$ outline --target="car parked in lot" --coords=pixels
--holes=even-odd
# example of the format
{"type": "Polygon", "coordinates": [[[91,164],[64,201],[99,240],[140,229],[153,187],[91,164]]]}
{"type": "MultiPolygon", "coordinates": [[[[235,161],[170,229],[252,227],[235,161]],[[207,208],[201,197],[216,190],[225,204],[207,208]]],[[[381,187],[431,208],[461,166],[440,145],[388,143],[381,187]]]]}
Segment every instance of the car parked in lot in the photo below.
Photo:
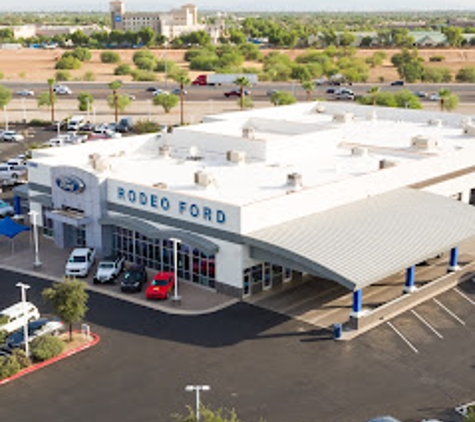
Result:
{"type": "Polygon", "coordinates": [[[166,299],[170,297],[173,288],[175,283],[174,273],[170,272],[158,272],[154,277],[147,286],[145,294],[147,299],[166,299]]]}
{"type": "Polygon", "coordinates": [[[18,157],[16,158],[12,158],[7,160],[6,164],[13,166],[25,168],[27,164],[25,159],[18,157]]]}
{"type": "Polygon", "coordinates": [[[109,283],[114,281],[119,275],[123,269],[124,261],[124,257],[118,256],[110,256],[100,260],[96,273],[93,280],[94,284],[103,283],[109,283]]]}
{"type": "Polygon", "coordinates": [[[0,217],[5,218],[3,217],[15,215],[14,214],[14,210],[12,206],[8,203],[3,200],[0,199],[0,217]]]}
{"type": "Polygon", "coordinates": [[[81,277],[87,277],[92,266],[93,266],[95,259],[95,250],[91,248],[75,248],[71,253],[66,264],[65,271],[66,276],[81,277]]]}
{"type": "Polygon", "coordinates": [[[470,412],[474,413],[475,411],[475,401],[473,402],[471,402],[455,407],[454,411],[465,418],[467,418],[470,412]]]}
{"type": "MultiPolygon", "coordinates": [[[[235,89],[224,93],[224,95],[226,98],[233,97],[239,97],[241,96],[241,92],[239,89],[235,89]]],[[[248,96],[250,93],[250,91],[246,90],[244,90],[243,93],[244,96],[248,96]]]]}
{"type": "Polygon", "coordinates": [[[6,142],[18,142],[24,140],[24,136],[15,131],[13,131],[7,130],[9,131],[4,131],[2,135],[2,140],[6,142]]]}
{"type": "MultiPolygon", "coordinates": [[[[38,337],[46,335],[58,335],[65,331],[65,324],[57,318],[40,318],[27,324],[28,338],[28,343],[38,337]]],[[[22,347],[25,345],[24,330],[21,328],[8,336],[5,342],[7,348],[10,349],[22,347]]]]}
{"type": "Polygon", "coordinates": [[[133,265],[128,269],[126,270],[120,284],[122,292],[136,292],[141,291],[143,286],[147,281],[147,273],[145,267],[142,265],[133,265]]]}
{"type": "Polygon", "coordinates": [[[36,306],[30,302],[19,302],[5,309],[0,312],[0,317],[4,322],[0,326],[0,331],[4,331],[8,333],[12,333],[16,331],[24,326],[25,322],[31,322],[36,320],[40,318],[40,313],[36,306]]]}
{"type": "Polygon", "coordinates": [[[16,95],[23,96],[34,96],[34,91],[26,89],[23,89],[16,92],[16,95]]]}
{"type": "Polygon", "coordinates": [[[25,167],[15,166],[10,165],[6,163],[2,163],[1,165],[0,163],[0,180],[18,180],[21,176],[26,175],[27,171],[25,167]]]}

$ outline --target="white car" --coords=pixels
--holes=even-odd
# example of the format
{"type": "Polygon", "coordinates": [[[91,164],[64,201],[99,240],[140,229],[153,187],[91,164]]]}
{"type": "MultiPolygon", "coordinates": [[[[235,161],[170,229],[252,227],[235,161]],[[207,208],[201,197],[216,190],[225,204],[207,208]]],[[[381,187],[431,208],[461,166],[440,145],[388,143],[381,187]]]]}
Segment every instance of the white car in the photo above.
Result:
{"type": "Polygon", "coordinates": [[[57,85],[53,87],[53,90],[56,94],[61,95],[68,95],[72,94],[72,92],[70,88],[64,85],[57,85]]]}
{"type": "Polygon", "coordinates": [[[432,101],[438,101],[440,100],[440,96],[436,93],[433,93],[429,95],[429,100],[432,101]]]}
{"type": "Polygon", "coordinates": [[[11,158],[13,159],[9,159],[6,163],[11,166],[14,166],[22,168],[26,168],[27,163],[26,162],[24,159],[18,158],[11,158]]]}
{"type": "Polygon", "coordinates": [[[466,404],[455,407],[455,411],[459,414],[465,418],[469,415],[469,412],[475,412],[475,402],[471,402],[466,404]]]}
{"type": "Polygon", "coordinates": [[[0,164],[0,180],[16,180],[21,176],[25,175],[27,172],[26,168],[24,167],[13,166],[6,163],[2,163],[4,164],[0,164]]]}
{"type": "Polygon", "coordinates": [[[3,141],[8,142],[16,142],[24,140],[24,136],[20,134],[15,131],[4,131],[2,135],[2,137],[3,141]]]}
{"type": "Polygon", "coordinates": [[[14,215],[14,210],[12,206],[8,203],[0,199],[0,217],[4,218],[2,217],[10,216],[14,215]]]}
{"type": "Polygon", "coordinates": [[[34,96],[34,91],[25,89],[23,89],[16,92],[16,94],[20,96],[34,96]]]}
{"type": "Polygon", "coordinates": [[[107,257],[102,259],[99,263],[96,274],[94,278],[94,284],[101,283],[106,283],[113,282],[123,269],[124,261],[124,257],[116,256],[111,257],[107,257]]]}
{"type": "Polygon", "coordinates": [[[95,250],[91,248],[75,248],[71,253],[66,264],[65,271],[65,276],[78,277],[87,277],[92,266],[93,266],[95,258],[95,250]]]}
{"type": "Polygon", "coordinates": [[[156,96],[162,94],[167,94],[168,96],[169,92],[162,89],[155,89],[157,90],[153,91],[153,96],[156,96]]]}
{"type": "Polygon", "coordinates": [[[0,312],[0,320],[4,321],[0,323],[0,331],[4,331],[8,333],[11,333],[22,328],[26,322],[34,321],[40,318],[40,314],[36,306],[29,302],[19,302],[5,309],[0,312]]]}

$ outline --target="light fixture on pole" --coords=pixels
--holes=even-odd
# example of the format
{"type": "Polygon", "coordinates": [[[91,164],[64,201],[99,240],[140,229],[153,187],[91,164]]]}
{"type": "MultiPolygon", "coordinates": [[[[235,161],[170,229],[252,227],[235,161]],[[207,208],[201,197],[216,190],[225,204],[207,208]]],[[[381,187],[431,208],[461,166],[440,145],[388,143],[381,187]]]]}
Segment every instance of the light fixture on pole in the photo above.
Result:
{"type": "Polygon", "coordinates": [[[196,393],[196,420],[199,421],[200,419],[200,391],[208,391],[210,390],[210,386],[206,385],[186,385],[185,390],[189,392],[195,391],[196,393]]]}
{"type": "Polygon", "coordinates": [[[24,322],[23,326],[24,332],[25,350],[26,356],[29,356],[29,348],[28,327],[27,309],[26,304],[26,290],[30,288],[30,286],[24,283],[19,282],[15,285],[21,289],[21,298],[23,309],[24,322]]]}
{"type": "Polygon", "coordinates": [[[169,240],[173,243],[174,269],[174,293],[172,297],[172,300],[177,303],[180,302],[181,298],[178,294],[178,264],[177,255],[178,243],[181,243],[181,240],[176,238],[170,238],[169,240]]]}
{"type": "Polygon", "coordinates": [[[5,130],[8,131],[9,129],[9,122],[7,108],[6,106],[3,106],[5,122],[5,130]]]}
{"type": "Polygon", "coordinates": [[[60,133],[60,129],[61,123],[59,120],[56,124],[57,128],[57,134],[59,137],[60,133]]]}
{"type": "Polygon", "coordinates": [[[25,125],[27,120],[26,117],[26,110],[25,99],[26,98],[22,97],[22,108],[23,118],[23,122],[25,125]]]}
{"type": "Polygon", "coordinates": [[[91,120],[90,119],[90,104],[89,97],[86,97],[86,107],[87,117],[87,121],[91,120]]]}
{"type": "Polygon", "coordinates": [[[28,213],[32,218],[33,227],[34,245],[35,255],[34,264],[34,268],[39,268],[42,264],[39,257],[39,249],[38,228],[38,224],[37,220],[38,216],[38,212],[33,210],[28,213]]]}

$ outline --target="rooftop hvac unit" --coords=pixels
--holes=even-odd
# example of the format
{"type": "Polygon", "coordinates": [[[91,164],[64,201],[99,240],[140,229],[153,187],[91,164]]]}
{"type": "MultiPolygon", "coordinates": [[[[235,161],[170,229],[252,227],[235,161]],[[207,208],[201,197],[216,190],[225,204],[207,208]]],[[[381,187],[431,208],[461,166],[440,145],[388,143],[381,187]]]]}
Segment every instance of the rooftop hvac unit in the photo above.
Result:
{"type": "Polygon", "coordinates": [[[162,182],[158,182],[158,183],[153,184],[153,187],[159,189],[168,189],[168,185],[166,183],[162,182]]]}
{"type": "Polygon", "coordinates": [[[429,150],[434,149],[438,147],[438,141],[435,139],[420,135],[411,138],[411,147],[422,150],[429,150]]]}
{"type": "Polygon", "coordinates": [[[170,146],[166,145],[160,145],[159,148],[159,156],[164,157],[169,157],[171,156],[171,152],[172,150],[170,146]]]}
{"type": "Polygon", "coordinates": [[[204,187],[208,187],[210,185],[214,182],[214,180],[213,176],[209,173],[202,171],[198,171],[194,173],[194,180],[196,185],[204,187]]]}
{"type": "Polygon", "coordinates": [[[385,169],[390,168],[396,166],[396,163],[392,161],[385,159],[383,159],[379,161],[379,169],[385,169]]]}
{"type": "Polygon", "coordinates": [[[351,155],[354,156],[367,156],[368,154],[368,148],[364,147],[353,147],[351,150],[351,155]]]}
{"type": "Polygon", "coordinates": [[[475,125],[474,125],[470,123],[464,126],[464,133],[470,136],[475,136],[475,125]]]}
{"type": "Polygon", "coordinates": [[[440,119],[430,119],[428,122],[429,125],[432,126],[441,127],[442,125],[442,120],[440,119]]]}
{"type": "Polygon", "coordinates": [[[373,121],[377,120],[377,114],[375,110],[372,111],[368,114],[366,119],[369,121],[373,121]]]}
{"type": "Polygon", "coordinates": [[[105,158],[101,157],[101,155],[100,155],[96,153],[89,155],[89,163],[91,166],[93,170],[100,172],[108,170],[110,170],[110,165],[109,161],[105,158]]]}
{"type": "Polygon", "coordinates": [[[287,175],[287,185],[293,188],[294,189],[298,189],[302,188],[302,175],[299,173],[294,172],[296,173],[291,173],[287,175]]]}
{"type": "Polygon", "coordinates": [[[352,113],[342,113],[338,114],[335,114],[333,117],[333,121],[340,123],[346,123],[351,121],[354,120],[354,114],[352,113]]]}
{"type": "Polygon", "coordinates": [[[314,108],[315,112],[321,114],[325,112],[325,110],[326,110],[324,105],[320,104],[319,104],[314,108]]]}
{"type": "Polygon", "coordinates": [[[243,151],[235,151],[231,150],[226,152],[226,157],[227,161],[234,163],[239,164],[245,163],[246,153],[243,151]]]}
{"type": "Polygon", "coordinates": [[[253,139],[255,138],[254,129],[251,127],[246,127],[242,128],[242,137],[248,139],[253,139]]]}

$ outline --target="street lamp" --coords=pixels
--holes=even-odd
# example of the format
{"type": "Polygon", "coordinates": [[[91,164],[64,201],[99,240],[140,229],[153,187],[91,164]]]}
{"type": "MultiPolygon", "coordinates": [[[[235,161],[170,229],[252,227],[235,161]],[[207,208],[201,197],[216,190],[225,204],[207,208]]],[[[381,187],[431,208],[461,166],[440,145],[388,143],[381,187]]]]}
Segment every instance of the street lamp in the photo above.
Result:
{"type": "Polygon", "coordinates": [[[9,122],[7,108],[6,106],[3,106],[5,122],[5,130],[8,131],[9,129],[9,122]]]}
{"type": "Polygon", "coordinates": [[[200,391],[208,391],[210,390],[210,386],[206,385],[186,385],[185,390],[189,392],[195,391],[196,393],[196,420],[199,421],[200,419],[200,391]]]}
{"type": "Polygon", "coordinates": [[[173,243],[174,265],[174,293],[171,299],[175,302],[180,302],[181,298],[178,294],[178,268],[177,253],[178,243],[181,243],[181,240],[176,238],[170,238],[169,240],[173,243]]]}
{"type": "Polygon", "coordinates": [[[38,230],[38,226],[37,222],[38,212],[33,210],[28,213],[28,215],[32,216],[33,229],[34,243],[35,255],[34,264],[34,268],[39,268],[42,264],[39,258],[39,247],[38,230]]]}
{"type": "Polygon", "coordinates": [[[19,282],[15,285],[21,289],[21,298],[23,309],[24,322],[23,326],[24,332],[25,350],[26,356],[29,356],[29,349],[28,328],[27,308],[26,305],[26,290],[30,288],[30,286],[24,283],[19,282]]]}

